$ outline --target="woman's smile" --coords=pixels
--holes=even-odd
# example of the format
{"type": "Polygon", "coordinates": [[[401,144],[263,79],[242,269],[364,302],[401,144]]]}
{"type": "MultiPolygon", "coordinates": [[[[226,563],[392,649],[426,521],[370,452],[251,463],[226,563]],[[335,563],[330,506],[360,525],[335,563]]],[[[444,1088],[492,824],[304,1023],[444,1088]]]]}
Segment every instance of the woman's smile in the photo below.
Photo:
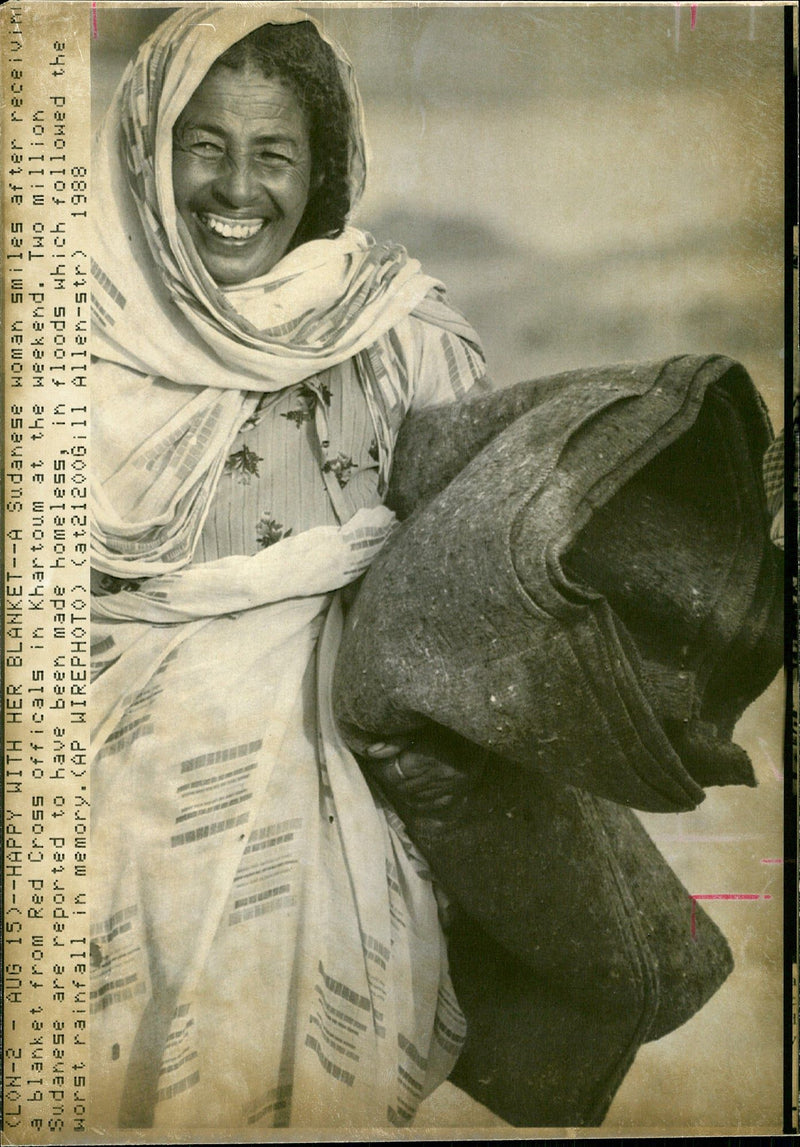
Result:
{"type": "Polygon", "coordinates": [[[236,72],[219,66],[205,77],[179,118],[173,135],[173,180],[175,204],[205,268],[219,285],[235,285],[267,273],[288,252],[307,205],[311,180],[311,154],[304,112],[289,87],[276,77],[266,78],[251,71],[236,72]]]}
{"type": "Polygon", "coordinates": [[[197,216],[200,223],[216,236],[240,244],[251,239],[260,232],[267,223],[266,219],[252,219],[240,220],[236,218],[227,218],[216,215],[207,214],[197,216]]]}

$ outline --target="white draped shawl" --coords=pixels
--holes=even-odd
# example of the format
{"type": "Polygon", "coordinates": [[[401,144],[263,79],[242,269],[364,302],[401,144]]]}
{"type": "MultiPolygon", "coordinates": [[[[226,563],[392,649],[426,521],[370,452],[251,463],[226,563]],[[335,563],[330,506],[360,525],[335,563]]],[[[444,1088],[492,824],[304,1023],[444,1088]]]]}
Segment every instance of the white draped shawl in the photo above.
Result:
{"type": "MultiPolygon", "coordinates": [[[[402,374],[390,352],[393,325],[413,312],[453,337],[442,378],[426,388],[451,399],[470,387],[483,370],[478,338],[401,248],[380,246],[356,231],[301,246],[260,279],[224,293],[212,284],[186,238],[171,193],[171,127],[213,59],[257,24],[305,18],[287,5],[181,9],[160,26],[129,68],[99,137],[95,176],[98,202],[104,202],[94,246],[95,445],[102,444],[93,480],[93,565],[116,578],[144,578],[144,584],[94,599],[93,722],[92,1125],[184,1128],[262,1126],[382,1127],[409,1123],[421,1099],[449,1073],[464,1039],[463,1019],[452,992],[430,875],[396,817],[374,797],[332,721],[330,683],[342,620],[336,592],[364,571],[392,529],[393,516],[381,506],[366,507],[349,520],[283,539],[262,552],[192,566],[192,555],[233,438],[261,393],[305,381],[316,394],[317,443],[326,448],[325,399],[315,374],[352,359],[374,428],[385,483],[399,414],[410,405],[419,380],[402,374]],[[289,321],[311,303],[313,322],[289,321]]],[[[334,45],[353,110],[351,173],[355,198],[363,183],[364,148],[357,91],[344,53],[334,45]]]]}

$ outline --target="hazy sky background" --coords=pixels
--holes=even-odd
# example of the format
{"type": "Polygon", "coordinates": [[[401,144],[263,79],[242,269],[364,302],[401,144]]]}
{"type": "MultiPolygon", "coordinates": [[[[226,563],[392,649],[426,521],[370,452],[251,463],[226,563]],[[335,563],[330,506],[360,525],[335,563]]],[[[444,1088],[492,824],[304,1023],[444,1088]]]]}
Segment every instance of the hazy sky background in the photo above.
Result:
{"type": "MultiPolygon", "coordinates": [[[[783,14],[781,6],[699,5],[693,31],[688,3],[639,6],[446,6],[312,9],[350,53],[362,88],[372,160],[365,199],[354,220],[384,238],[397,239],[444,281],[484,338],[493,375],[502,383],[590,363],[657,357],[681,351],[721,351],[743,360],[780,418],[783,321],[783,14]]],[[[166,10],[98,8],[92,105],[97,115],[106,107],[125,61],[166,10]]]]}

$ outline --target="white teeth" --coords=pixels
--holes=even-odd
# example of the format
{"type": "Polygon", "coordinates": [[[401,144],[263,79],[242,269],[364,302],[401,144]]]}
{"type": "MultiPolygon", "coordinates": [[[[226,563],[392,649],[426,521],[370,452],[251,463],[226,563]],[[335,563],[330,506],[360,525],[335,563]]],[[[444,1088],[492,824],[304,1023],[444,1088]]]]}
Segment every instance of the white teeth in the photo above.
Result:
{"type": "Polygon", "coordinates": [[[204,225],[214,233],[226,238],[241,239],[247,239],[252,237],[260,231],[264,225],[265,221],[260,219],[253,220],[231,221],[211,215],[201,215],[199,217],[204,225]]]}

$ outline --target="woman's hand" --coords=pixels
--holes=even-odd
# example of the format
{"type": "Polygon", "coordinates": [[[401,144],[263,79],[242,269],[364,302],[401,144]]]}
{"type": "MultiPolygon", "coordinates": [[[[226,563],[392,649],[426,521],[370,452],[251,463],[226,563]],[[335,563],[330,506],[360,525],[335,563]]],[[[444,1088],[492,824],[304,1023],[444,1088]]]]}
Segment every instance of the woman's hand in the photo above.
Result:
{"type": "Polygon", "coordinates": [[[481,770],[479,752],[461,739],[444,741],[443,736],[422,732],[413,736],[392,738],[392,742],[374,742],[365,746],[359,754],[364,771],[375,780],[401,816],[412,828],[414,820],[448,821],[458,815],[481,770]]]}

